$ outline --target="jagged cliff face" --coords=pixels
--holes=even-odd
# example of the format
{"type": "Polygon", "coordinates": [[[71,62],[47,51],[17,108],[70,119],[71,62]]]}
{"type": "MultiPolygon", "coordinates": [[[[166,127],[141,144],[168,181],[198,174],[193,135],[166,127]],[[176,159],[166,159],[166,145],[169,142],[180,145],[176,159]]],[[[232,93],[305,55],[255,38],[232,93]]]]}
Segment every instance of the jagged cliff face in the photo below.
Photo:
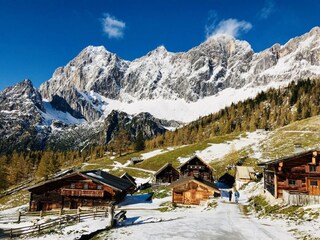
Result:
{"type": "Polygon", "coordinates": [[[142,131],[146,138],[150,138],[166,131],[165,127],[170,127],[174,124],[178,124],[157,119],[148,113],[141,113],[133,116],[123,112],[113,111],[103,120],[91,122],[86,122],[82,115],[72,109],[68,103],[62,98],[55,95],[51,103],[43,101],[41,95],[33,86],[30,80],[26,80],[12,87],[4,89],[0,94],[0,154],[14,151],[39,150],[43,150],[46,148],[59,151],[74,149],[82,149],[92,145],[101,145],[106,144],[112,140],[120,129],[126,129],[132,141],[136,138],[138,131],[142,131]]]}
{"type": "Polygon", "coordinates": [[[41,96],[38,91],[34,88],[29,80],[26,80],[12,87],[7,88],[2,92],[0,92],[0,152],[12,151],[14,149],[20,151],[30,149],[40,149],[44,147],[45,142],[49,129],[43,125],[42,111],[43,113],[45,111],[41,96]]]}
{"type": "Polygon", "coordinates": [[[40,92],[45,98],[50,99],[55,95],[60,96],[66,100],[72,108],[80,113],[90,122],[98,119],[105,114],[101,109],[101,105],[108,105],[105,103],[88,101],[88,96],[93,92],[103,97],[129,103],[133,101],[161,99],[182,99],[188,102],[195,102],[206,97],[214,95],[227,88],[242,88],[248,86],[254,88],[267,85],[273,82],[287,82],[304,78],[312,78],[320,74],[320,28],[316,27],[309,32],[299,37],[293,39],[283,46],[276,44],[270,48],[258,53],[254,53],[247,41],[241,41],[225,35],[215,36],[187,52],[177,53],[168,52],[163,46],[159,47],[142,57],[131,62],[123,60],[116,55],[109,52],[103,47],[87,47],[78,56],[65,66],[57,69],[50,80],[41,85],[40,92]]]}

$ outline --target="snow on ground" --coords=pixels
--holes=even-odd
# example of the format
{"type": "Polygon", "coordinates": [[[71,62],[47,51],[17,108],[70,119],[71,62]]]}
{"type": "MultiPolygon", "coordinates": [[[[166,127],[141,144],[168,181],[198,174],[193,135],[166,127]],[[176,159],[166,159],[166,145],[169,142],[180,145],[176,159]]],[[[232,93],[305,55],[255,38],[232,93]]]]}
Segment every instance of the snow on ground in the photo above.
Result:
{"type": "MultiPolygon", "coordinates": [[[[239,150],[243,148],[251,146],[255,151],[255,157],[259,157],[261,154],[259,151],[259,145],[262,140],[266,139],[267,135],[268,137],[268,132],[263,130],[258,130],[254,132],[247,132],[245,137],[241,137],[237,139],[223,143],[217,144],[210,144],[210,146],[209,147],[205,149],[200,151],[196,151],[195,154],[207,162],[215,161],[216,160],[220,160],[225,155],[229,153],[233,150],[239,150]]],[[[190,157],[186,158],[179,158],[178,160],[182,163],[186,162],[189,158],[190,157]]]]}
{"type": "Polygon", "coordinates": [[[143,159],[145,160],[161,154],[174,150],[180,148],[187,146],[188,145],[180,145],[182,146],[169,147],[165,149],[159,149],[149,152],[141,154],[143,159]]]}
{"type": "Polygon", "coordinates": [[[141,154],[143,159],[147,159],[161,154],[167,152],[166,150],[162,149],[159,149],[149,152],[141,154]]]}
{"type": "Polygon", "coordinates": [[[82,235],[91,233],[96,231],[102,229],[106,228],[109,223],[110,220],[107,218],[101,218],[97,219],[87,219],[84,221],[77,224],[65,227],[60,230],[56,230],[56,233],[47,234],[42,236],[36,237],[28,237],[28,239],[41,240],[60,240],[73,239],[77,239],[82,236],[82,235]]]}
{"type": "MultiPolygon", "coordinates": [[[[259,220],[250,216],[244,215],[240,212],[239,205],[227,202],[225,199],[218,199],[218,208],[212,209],[201,206],[196,206],[188,208],[180,207],[172,211],[162,212],[156,210],[152,210],[151,207],[155,207],[161,202],[170,200],[170,197],[158,202],[146,203],[141,202],[141,198],[137,197],[136,202],[132,199],[127,201],[128,205],[120,207],[127,209],[127,218],[123,224],[124,225],[104,233],[107,239],[125,239],[127,240],[134,239],[199,239],[284,239],[289,240],[294,239],[290,232],[288,233],[284,222],[280,221],[272,221],[267,219],[259,220]]],[[[240,202],[246,202],[246,198],[243,194],[240,198],[240,202]]]]}

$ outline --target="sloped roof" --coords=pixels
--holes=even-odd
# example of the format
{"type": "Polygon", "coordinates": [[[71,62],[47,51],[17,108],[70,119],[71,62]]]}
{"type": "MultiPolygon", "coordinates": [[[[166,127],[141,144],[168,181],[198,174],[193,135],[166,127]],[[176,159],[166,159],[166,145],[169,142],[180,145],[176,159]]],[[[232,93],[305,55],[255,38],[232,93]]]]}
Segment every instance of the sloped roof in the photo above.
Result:
{"type": "Polygon", "coordinates": [[[285,162],[297,159],[298,158],[303,157],[308,155],[312,155],[313,152],[317,151],[319,155],[319,150],[315,149],[313,149],[306,151],[297,153],[292,155],[281,158],[276,159],[266,162],[258,164],[258,166],[262,166],[261,167],[268,165],[275,165],[281,162],[285,162]]]}
{"type": "Polygon", "coordinates": [[[112,188],[118,190],[122,191],[126,190],[132,186],[132,183],[128,180],[115,176],[103,171],[99,170],[92,170],[90,171],[80,172],[81,175],[84,175],[92,179],[93,180],[99,181],[101,183],[107,185],[112,188]]]}
{"type": "Polygon", "coordinates": [[[243,166],[236,166],[236,176],[237,180],[242,179],[252,179],[251,173],[255,173],[255,171],[253,167],[243,166]]]}
{"type": "Polygon", "coordinates": [[[136,186],[135,178],[132,177],[129,173],[125,172],[120,178],[129,180],[132,184],[136,186]]]}
{"type": "Polygon", "coordinates": [[[192,157],[184,163],[179,166],[178,169],[179,169],[190,162],[191,161],[196,158],[197,158],[202,162],[209,168],[212,170],[214,169],[209,165],[202,159],[198,156],[196,155],[192,157]]]}
{"type": "Polygon", "coordinates": [[[208,187],[217,192],[220,192],[218,188],[214,183],[206,181],[196,178],[192,176],[187,177],[181,178],[176,181],[172,183],[167,187],[172,188],[173,188],[177,186],[185,184],[193,181],[201,185],[204,185],[208,187]]]}
{"type": "Polygon", "coordinates": [[[165,169],[170,166],[178,172],[176,173],[179,173],[178,170],[177,170],[173,167],[171,163],[167,163],[161,167],[155,174],[154,172],[154,176],[157,176],[159,174],[165,169]]]}
{"type": "Polygon", "coordinates": [[[65,179],[76,176],[81,176],[85,178],[88,178],[94,181],[110,187],[115,190],[122,191],[126,190],[132,186],[132,183],[129,181],[110,174],[106,172],[99,170],[92,170],[90,171],[86,171],[73,173],[56,178],[40,183],[31,187],[30,187],[26,189],[30,191],[32,190],[46,185],[51,183],[64,181],[63,180],[65,179]]]}

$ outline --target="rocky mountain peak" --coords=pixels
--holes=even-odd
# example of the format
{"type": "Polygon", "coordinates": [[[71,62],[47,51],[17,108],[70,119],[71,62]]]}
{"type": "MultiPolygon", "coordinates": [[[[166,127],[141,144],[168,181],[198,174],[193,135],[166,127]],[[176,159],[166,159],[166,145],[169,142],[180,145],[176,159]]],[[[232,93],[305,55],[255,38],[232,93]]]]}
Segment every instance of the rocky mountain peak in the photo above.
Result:
{"type": "Polygon", "coordinates": [[[43,106],[42,99],[42,98],[39,92],[34,88],[32,83],[30,79],[26,79],[21,82],[17,84],[12,87],[8,87],[1,92],[0,95],[0,99],[1,109],[4,110],[12,110],[16,108],[14,107],[19,105],[17,102],[21,101],[21,104],[26,105],[33,105],[33,104],[39,109],[42,111],[45,111],[43,106]]]}
{"type": "Polygon", "coordinates": [[[110,53],[103,46],[97,47],[89,46],[63,68],[57,69],[52,78],[39,88],[44,97],[50,99],[55,95],[62,97],[71,107],[84,116],[88,121],[95,120],[103,115],[85,96],[92,92],[96,93],[106,98],[121,101],[123,104],[136,101],[152,101],[157,99],[174,100],[180,99],[189,102],[194,102],[213,95],[228,88],[239,89],[246,86],[251,87],[266,86],[272,83],[281,84],[287,81],[316,77],[320,71],[320,43],[319,39],[320,27],[315,27],[308,33],[292,39],[282,46],[278,43],[260,53],[255,53],[248,42],[242,40],[238,40],[231,36],[221,34],[211,37],[201,44],[186,52],[174,53],[169,52],[162,46],[131,62],[120,59],[117,55],[110,53]]]}

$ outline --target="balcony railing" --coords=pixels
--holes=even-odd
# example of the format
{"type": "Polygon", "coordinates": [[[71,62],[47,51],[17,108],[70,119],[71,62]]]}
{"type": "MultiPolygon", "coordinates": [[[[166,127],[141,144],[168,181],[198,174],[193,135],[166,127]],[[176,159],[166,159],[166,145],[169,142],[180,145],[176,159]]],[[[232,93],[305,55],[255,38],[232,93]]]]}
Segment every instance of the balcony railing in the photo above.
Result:
{"type": "Polygon", "coordinates": [[[103,197],[104,195],[104,190],[95,190],[73,189],[61,189],[61,195],[64,196],[76,196],[80,197],[84,196],[89,197],[103,197]]]}

